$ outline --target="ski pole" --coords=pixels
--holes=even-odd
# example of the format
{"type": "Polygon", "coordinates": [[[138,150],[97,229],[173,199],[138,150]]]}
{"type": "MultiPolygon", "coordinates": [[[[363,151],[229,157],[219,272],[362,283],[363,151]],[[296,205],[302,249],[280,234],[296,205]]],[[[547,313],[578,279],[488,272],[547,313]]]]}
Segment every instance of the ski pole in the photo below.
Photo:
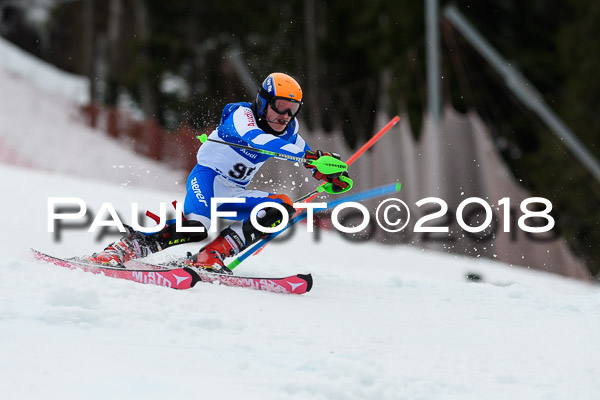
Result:
{"type": "MultiPolygon", "coordinates": [[[[337,206],[345,202],[357,202],[371,199],[400,191],[402,183],[398,182],[381,186],[361,192],[349,195],[327,204],[327,207],[322,209],[317,209],[319,212],[335,208],[337,206]]],[[[242,262],[291,226],[307,218],[307,212],[304,212],[291,219],[287,226],[285,226],[282,230],[270,234],[249,248],[242,254],[232,261],[227,267],[232,270],[242,262]]]]}
{"type": "Polygon", "coordinates": [[[243,145],[231,143],[209,138],[205,133],[196,137],[203,143],[208,141],[254,152],[278,157],[312,166],[316,168],[320,172],[326,175],[339,173],[347,170],[347,164],[331,156],[322,156],[315,160],[307,159],[303,157],[298,157],[262,149],[255,148],[243,145]]]}
{"type": "MultiPolygon", "coordinates": [[[[394,126],[399,122],[400,118],[399,116],[395,116],[368,141],[360,148],[348,159],[347,164],[350,165],[355,161],[372,146],[386,133],[394,126]]],[[[326,185],[332,185],[329,183],[324,183],[311,192],[299,198],[294,202],[310,202],[320,193],[326,190],[326,185]]],[[[261,241],[264,243],[262,247],[254,252],[254,255],[261,251],[267,244],[267,242],[261,241]]]]}
{"type": "MultiPolygon", "coordinates": [[[[359,157],[371,147],[386,133],[401,120],[399,116],[395,116],[368,141],[349,158],[346,162],[347,166],[349,166],[355,162],[359,157]]],[[[309,202],[313,200],[317,195],[325,190],[324,186],[328,184],[326,183],[321,185],[311,192],[307,194],[296,200],[297,203],[303,201],[309,202]]]]}

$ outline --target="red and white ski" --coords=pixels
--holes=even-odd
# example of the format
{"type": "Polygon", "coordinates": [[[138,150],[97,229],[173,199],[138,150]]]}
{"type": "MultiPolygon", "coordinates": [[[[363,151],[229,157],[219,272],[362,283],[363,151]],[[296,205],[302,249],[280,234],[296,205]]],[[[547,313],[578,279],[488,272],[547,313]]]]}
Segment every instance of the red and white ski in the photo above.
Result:
{"type": "Polygon", "coordinates": [[[244,287],[259,290],[281,293],[302,294],[310,291],[312,287],[312,276],[308,274],[300,274],[279,278],[260,278],[218,274],[203,271],[185,266],[168,267],[144,263],[139,261],[131,262],[124,268],[104,266],[77,259],[64,259],[48,255],[32,249],[33,256],[37,260],[72,269],[79,269],[97,274],[101,274],[109,277],[134,281],[139,283],[150,284],[177,289],[188,289],[194,287],[198,281],[237,287],[244,287]],[[134,264],[134,268],[129,267],[134,264]]]}

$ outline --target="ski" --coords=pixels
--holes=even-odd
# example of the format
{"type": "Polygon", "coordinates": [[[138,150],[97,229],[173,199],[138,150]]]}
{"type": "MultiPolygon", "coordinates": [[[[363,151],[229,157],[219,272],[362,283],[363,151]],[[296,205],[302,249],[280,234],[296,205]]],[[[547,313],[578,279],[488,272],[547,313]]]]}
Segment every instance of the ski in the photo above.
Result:
{"type": "Polygon", "coordinates": [[[199,282],[203,282],[235,287],[243,287],[258,290],[280,293],[301,294],[311,291],[312,286],[312,276],[308,274],[300,274],[279,278],[261,278],[219,274],[207,272],[181,265],[175,266],[164,266],[150,264],[138,261],[126,263],[126,267],[114,267],[99,265],[80,259],[68,259],[56,257],[31,249],[35,259],[41,261],[63,267],[81,270],[114,278],[123,279],[145,284],[151,284],[176,289],[189,289],[193,287],[199,282]]]}
{"type": "Polygon", "coordinates": [[[153,264],[138,260],[132,260],[125,263],[125,266],[134,270],[163,270],[188,269],[198,276],[200,281],[238,287],[245,287],[254,289],[281,293],[302,294],[308,292],[312,289],[313,280],[311,274],[298,274],[280,278],[262,278],[250,277],[213,273],[185,266],[181,261],[173,261],[166,264],[153,264]]]}

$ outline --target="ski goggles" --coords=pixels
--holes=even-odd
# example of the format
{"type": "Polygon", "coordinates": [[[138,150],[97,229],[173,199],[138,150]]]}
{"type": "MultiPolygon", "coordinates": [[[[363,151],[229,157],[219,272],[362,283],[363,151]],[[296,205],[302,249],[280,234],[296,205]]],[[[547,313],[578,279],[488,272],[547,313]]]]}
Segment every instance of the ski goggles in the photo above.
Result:
{"type": "Polygon", "coordinates": [[[301,103],[297,101],[288,99],[280,98],[275,97],[271,102],[271,108],[277,113],[281,115],[288,115],[293,117],[300,111],[301,103]]]}

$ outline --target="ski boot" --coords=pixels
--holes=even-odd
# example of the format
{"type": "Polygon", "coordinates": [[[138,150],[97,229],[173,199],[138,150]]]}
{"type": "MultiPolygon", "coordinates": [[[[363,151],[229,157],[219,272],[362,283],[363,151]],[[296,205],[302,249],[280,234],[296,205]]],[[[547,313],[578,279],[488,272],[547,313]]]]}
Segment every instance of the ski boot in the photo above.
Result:
{"type": "Polygon", "coordinates": [[[198,268],[210,272],[230,275],[233,272],[225,266],[224,260],[228,257],[234,256],[245,248],[243,241],[233,230],[228,228],[221,232],[221,234],[210,243],[201,249],[197,254],[191,255],[186,259],[185,264],[192,267],[198,268]]]}
{"type": "MultiPolygon", "coordinates": [[[[225,266],[224,262],[225,258],[236,255],[250,245],[265,237],[265,233],[257,229],[252,224],[249,219],[238,225],[233,225],[223,230],[217,238],[200,250],[200,252],[187,258],[185,264],[192,267],[200,268],[207,271],[224,274],[232,274],[231,270],[225,266]],[[232,229],[233,226],[237,230],[232,229]]],[[[276,208],[272,207],[268,207],[257,216],[257,222],[262,226],[274,227],[280,224],[283,216],[281,212],[276,208]]],[[[295,209],[291,205],[284,202],[282,204],[291,217],[295,213],[295,209]]]]}
{"type": "Polygon", "coordinates": [[[111,244],[99,253],[95,253],[86,260],[93,263],[106,265],[114,267],[124,267],[124,263],[130,260],[145,257],[152,253],[161,250],[159,244],[142,233],[133,231],[130,227],[126,227],[130,230],[130,233],[117,242],[111,244]]]}

